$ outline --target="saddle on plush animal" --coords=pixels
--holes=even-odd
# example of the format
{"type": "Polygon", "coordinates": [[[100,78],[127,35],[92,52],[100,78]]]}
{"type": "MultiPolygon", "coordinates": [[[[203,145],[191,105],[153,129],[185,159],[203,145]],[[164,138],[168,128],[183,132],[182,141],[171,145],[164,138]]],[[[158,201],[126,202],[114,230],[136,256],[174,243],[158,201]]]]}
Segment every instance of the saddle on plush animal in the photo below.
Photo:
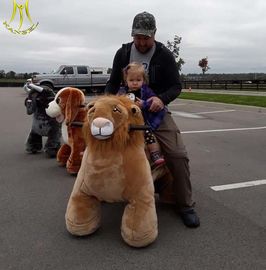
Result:
{"type": "Polygon", "coordinates": [[[60,147],[61,129],[60,124],[56,120],[52,118],[47,115],[45,110],[48,106],[49,102],[54,99],[55,93],[49,88],[44,86],[40,87],[33,84],[29,84],[30,91],[28,96],[25,100],[25,104],[27,111],[27,115],[33,115],[32,126],[26,142],[26,152],[34,154],[41,151],[43,147],[43,137],[47,137],[47,140],[44,146],[44,151],[48,156],[52,158],[56,156],[57,152],[60,147]]]}
{"type": "Polygon", "coordinates": [[[82,124],[86,116],[85,97],[82,91],[76,88],[66,87],[57,92],[53,101],[49,103],[46,113],[51,117],[56,118],[57,122],[62,123],[62,136],[64,143],[60,148],[57,154],[57,160],[61,166],[66,166],[67,170],[70,174],[77,174],[80,168],[82,157],[85,147],[85,142],[83,138],[82,129],[82,124]]]}
{"type": "Polygon", "coordinates": [[[100,227],[101,219],[101,202],[127,202],[122,218],[121,235],[125,242],[131,246],[138,247],[142,247],[151,244],[157,237],[158,232],[157,225],[157,216],[155,207],[154,190],[154,186],[149,163],[145,153],[143,132],[130,129],[130,127],[144,125],[141,109],[126,97],[120,96],[104,96],[88,104],[88,110],[86,119],[83,128],[85,140],[87,146],[83,156],[81,167],[79,171],[68,203],[65,217],[67,229],[71,234],[80,236],[92,234],[100,227]]]}

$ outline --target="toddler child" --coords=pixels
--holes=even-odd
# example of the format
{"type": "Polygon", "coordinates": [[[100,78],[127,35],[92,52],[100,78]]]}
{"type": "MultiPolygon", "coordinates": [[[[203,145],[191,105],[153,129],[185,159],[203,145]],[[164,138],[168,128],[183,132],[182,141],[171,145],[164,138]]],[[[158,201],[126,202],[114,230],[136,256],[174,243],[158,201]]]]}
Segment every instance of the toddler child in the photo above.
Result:
{"type": "Polygon", "coordinates": [[[134,62],[131,62],[123,71],[124,81],[126,86],[120,88],[118,94],[128,94],[129,98],[135,102],[142,110],[143,115],[145,123],[150,126],[150,129],[146,130],[144,134],[145,140],[150,156],[153,165],[158,166],[166,163],[161,153],[160,147],[157,141],[155,136],[152,131],[158,128],[166,112],[166,108],[165,108],[158,112],[150,112],[149,110],[151,103],[147,100],[156,95],[147,85],[147,76],[144,68],[142,64],[134,62]]]}

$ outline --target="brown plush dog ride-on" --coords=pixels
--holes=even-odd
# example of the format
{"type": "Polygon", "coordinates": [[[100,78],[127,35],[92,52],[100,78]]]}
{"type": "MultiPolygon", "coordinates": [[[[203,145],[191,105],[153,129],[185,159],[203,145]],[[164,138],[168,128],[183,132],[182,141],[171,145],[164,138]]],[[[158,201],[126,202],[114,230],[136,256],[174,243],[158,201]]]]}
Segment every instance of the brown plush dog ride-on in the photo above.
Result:
{"type": "Polygon", "coordinates": [[[80,236],[91,234],[99,228],[101,220],[101,202],[119,202],[124,201],[128,203],[125,208],[122,219],[121,232],[124,241],[129,245],[135,247],[143,247],[153,242],[156,238],[158,233],[157,224],[157,216],[155,208],[154,191],[154,186],[149,163],[146,157],[144,149],[144,139],[143,132],[135,130],[130,130],[131,125],[143,125],[143,120],[141,110],[131,101],[127,97],[109,96],[105,96],[89,103],[87,117],[83,129],[87,147],[85,151],[80,169],[71,195],[68,204],[66,212],[66,225],[68,230],[71,234],[80,236]]]}
{"type": "Polygon", "coordinates": [[[58,91],[53,101],[49,103],[49,106],[46,110],[47,115],[54,118],[59,122],[62,123],[62,135],[64,143],[60,148],[57,154],[57,160],[61,166],[66,166],[67,170],[70,174],[77,174],[80,168],[82,157],[85,147],[85,142],[83,138],[82,129],[82,123],[84,122],[86,115],[85,101],[85,97],[82,91],[76,88],[67,87],[62,89],[58,91]]]}

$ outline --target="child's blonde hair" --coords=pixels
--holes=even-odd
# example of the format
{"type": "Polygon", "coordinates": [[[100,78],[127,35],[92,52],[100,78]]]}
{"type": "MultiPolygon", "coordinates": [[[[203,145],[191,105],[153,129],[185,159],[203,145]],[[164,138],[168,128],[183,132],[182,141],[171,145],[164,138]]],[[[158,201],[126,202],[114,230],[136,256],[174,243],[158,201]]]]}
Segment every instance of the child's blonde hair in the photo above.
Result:
{"type": "Polygon", "coordinates": [[[136,62],[130,62],[123,70],[123,78],[126,85],[126,83],[127,77],[129,73],[137,73],[143,76],[144,82],[145,83],[147,84],[148,82],[148,77],[145,71],[145,70],[144,66],[140,63],[136,62]]]}

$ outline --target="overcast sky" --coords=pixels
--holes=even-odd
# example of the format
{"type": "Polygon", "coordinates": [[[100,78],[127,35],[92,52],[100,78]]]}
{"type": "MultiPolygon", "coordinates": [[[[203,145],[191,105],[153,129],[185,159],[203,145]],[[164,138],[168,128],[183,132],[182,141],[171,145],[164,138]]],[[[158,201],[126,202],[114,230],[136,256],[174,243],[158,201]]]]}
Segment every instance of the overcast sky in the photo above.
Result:
{"type": "MultiPolygon", "coordinates": [[[[166,43],[167,40],[173,41],[174,35],[181,36],[180,55],[185,62],[181,73],[201,73],[197,62],[202,58],[208,56],[210,69],[208,73],[247,73],[266,72],[266,54],[265,50],[266,44],[266,0],[260,0],[155,0],[72,0],[29,0],[29,10],[33,23],[40,22],[37,28],[26,36],[11,34],[2,23],[5,21],[9,22],[12,14],[13,0],[0,0],[0,70],[20,72],[48,72],[63,64],[83,64],[93,66],[111,67],[114,55],[121,44],[132,40],[130,35],[133,17],[139,12],[146,11],[154,14],[157,24],[156,40],[166,43]]],[[[17,29],[19,21],[19,15],[17,11],[16,17],[10,25],[17,29]]],[[[29,23],[24,11],[24,20],[22,29],[29,27],[29,23]]],[[[23,4],[27,0],[17,0],[18,4],[23,4]]]]}

